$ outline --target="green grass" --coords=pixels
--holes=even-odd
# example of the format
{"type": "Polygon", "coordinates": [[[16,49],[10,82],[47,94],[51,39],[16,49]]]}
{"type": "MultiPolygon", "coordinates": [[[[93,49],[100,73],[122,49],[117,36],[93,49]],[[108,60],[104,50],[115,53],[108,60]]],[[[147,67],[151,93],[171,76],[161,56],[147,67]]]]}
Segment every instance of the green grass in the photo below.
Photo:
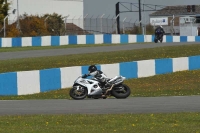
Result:
{"type": "MultiPolygon", "coordinates": [[[[88,133],[92,132],[99,133],[148,133],[172,133],[176,132],[181,133],[200,133],[200,113],[171,113],[165,114],[116,114],[94,115],[86,115],[82,114],[72,115],[26,115],[4,116],[0,116],[0,132],[5,133],[78,133],[88,133]]],[[[200,46],[196,45],[190,45],[192,46],[167,47],[148,49],[103,53],[67,56],[47,57],[0,61],[0,72],[4,72],[24,70],[29,70],[69,66],[73,66],[93,64],[104,64],[137,60],[164,58],[187,56],[200,55],[200,46]]],[[[200,95],[200,70],[195,70],[193,71],[185,71],[162,75],[158,75],[151,77],[142,78],[126,80],[125,82],[131,89],[131,97],[166,96],[200,95]]],[[[60,90],[43,93],[21,96],[0,96],[0,100],[21,99],[70,99],[69,94],[69,88],[60,90]]]]}
{"type": "MultiPolygon", "coordinates": [[[[131,89],[131,97],[146,97],[167,96],[175,96],[196,95],[200,95],[200,70],[195,70],[191,71],[185,71],[168,74],[159,75],[151,76],[153,77],[139,78],[126,80],[124,83],[128,85],[131,89]]],[[[0,100],[13,100],[34,99],[70,99],[69,94],[69,89],[65,88],[67,89],[61,89],[59,90],[42,93],[29,95],[17,96],[0,96],[0,100]]]]}
{"type": "Polygon", "coordinates": [[[66,67],[73,66],[80,66],[94,64],[106,64],[124,62],[143,60],[152,59],[165,58],[184,57],[191,56],[200,55],[200,45],[185,45],[181,46],[172,46],[155,48],[147,49],[132,50],[124,51],[111,52],[99,53],[85,54],[71,55],[57,56],[49,57],[29,58],[19,59],[5,60],[1,60],[0,63],[1,67],[0,68],[0,73],[6,72],[21,71],[34,70],[38,70],[52,68],[66,67]]]}
{"type": "Polygon", "coordinates": [[[200,113],[170,113],[168,114],[117,114],[95,115],[86,115],[82,114],[78,115],[33,115],[25,116],[27,115],[21,116],[0,116],[0,132],[5,133],[91,133],[89,132],[96,133],[154,133],[200,133],[200,113]]]}

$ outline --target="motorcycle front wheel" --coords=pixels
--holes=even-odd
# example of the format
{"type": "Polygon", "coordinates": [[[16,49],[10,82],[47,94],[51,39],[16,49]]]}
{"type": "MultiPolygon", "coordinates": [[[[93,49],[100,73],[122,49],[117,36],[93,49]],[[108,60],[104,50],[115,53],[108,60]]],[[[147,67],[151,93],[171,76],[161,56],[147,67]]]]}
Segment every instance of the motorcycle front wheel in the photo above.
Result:
{"type": "Polygon", "coordinates": [[[76,100],[81,100],[86,98],[88,92],[86,88],[82,88],[78,90],[76,88],[72,88],[69,93],[70,93],[70,97],[71,97],[76,100]]]}
{"type": "Polygon", "coordinates": [[[121,84],[119,85],[114,87],[111,92],[114,97],[118,99],[122,99],[126,98],[131,94],[131,90],[130,89],[127,85],[123,84],[121,84]]]}

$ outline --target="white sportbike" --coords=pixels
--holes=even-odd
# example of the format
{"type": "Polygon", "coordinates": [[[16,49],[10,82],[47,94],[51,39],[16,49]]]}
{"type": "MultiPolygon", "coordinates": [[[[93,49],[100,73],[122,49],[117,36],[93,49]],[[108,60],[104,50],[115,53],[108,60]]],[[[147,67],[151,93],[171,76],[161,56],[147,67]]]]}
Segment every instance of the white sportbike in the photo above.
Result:
{"type": "Polygon", "coordinates": [[[115,76],[114,78],[108,79],[106,84],[103,84],[96,79],[97,78],[87,79],[86,76],[82,75],[83,76],[79,76],[74,82],[73,86],[70,90],[70,95],[73,99],[78,100],[85,99],[86,97],[95,99],[102,98],[104,99],[108,97],[109,96],[113,96],[118,99],[122,99],[127,98],[130,94],[131,93],[130,89],[127,85],[123,84],[123,82],[125,79],[125,77],[121,76],[115,76]]]}

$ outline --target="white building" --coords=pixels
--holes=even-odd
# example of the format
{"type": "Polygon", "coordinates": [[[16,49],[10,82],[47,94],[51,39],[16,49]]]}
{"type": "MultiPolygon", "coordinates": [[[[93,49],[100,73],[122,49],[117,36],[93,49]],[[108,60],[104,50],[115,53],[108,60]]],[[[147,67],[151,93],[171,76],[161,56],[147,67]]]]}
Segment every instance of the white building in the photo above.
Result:
{"type": "Polygon", "coordinates": [[[9,23],[12,23],[16,21],[18,16],[25,14],[25,13],[29,15],[37,15],[41,16],[45,14],[51,14],[56,13],[62,16],[62,17],[69,16],[68,19],[77,18],[83,18],[84,12],[84,5],[83,0],[8,0],[8,3],[12,3],[10,5],[10,10],[8,11],[9,15],[8,20],[9,23]],[[13,13],[14,9],[16,11],[14,15],[13,13]]]}
{"type": "Polygon", "coordinates": [[[169,34],[185,36],[194,36],[199,35],[198,30],[200,27],[200,5],[195,5],[195,9],[196,10],[192,9],[192,6],[188,6],[191,8],[187,8],[188,5],[179,5],[177,6],[168,6],[151,14],[150,15],[150,23],[154,26],[158,25],[162,25],[166,33],[169,34]]]}

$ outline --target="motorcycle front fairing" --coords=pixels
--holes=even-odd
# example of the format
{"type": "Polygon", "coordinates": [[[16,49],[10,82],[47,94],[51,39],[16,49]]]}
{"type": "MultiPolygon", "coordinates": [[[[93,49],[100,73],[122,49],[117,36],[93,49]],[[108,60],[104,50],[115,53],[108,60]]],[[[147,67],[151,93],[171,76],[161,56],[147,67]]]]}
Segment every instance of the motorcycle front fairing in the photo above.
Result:
{"type": "Polygon", "coordinates": [[[101,89],[99,85],[99,82],[94,80],[86,79],[85,79],[80,76],[80,77],[75,80],[74,85],[75,87],[77,83],[78,84],[79,84],[87,88],[88,92],[88,94],[89,96],[91,92],[96,90],[99,89],[97,90],[101,89]]]}

